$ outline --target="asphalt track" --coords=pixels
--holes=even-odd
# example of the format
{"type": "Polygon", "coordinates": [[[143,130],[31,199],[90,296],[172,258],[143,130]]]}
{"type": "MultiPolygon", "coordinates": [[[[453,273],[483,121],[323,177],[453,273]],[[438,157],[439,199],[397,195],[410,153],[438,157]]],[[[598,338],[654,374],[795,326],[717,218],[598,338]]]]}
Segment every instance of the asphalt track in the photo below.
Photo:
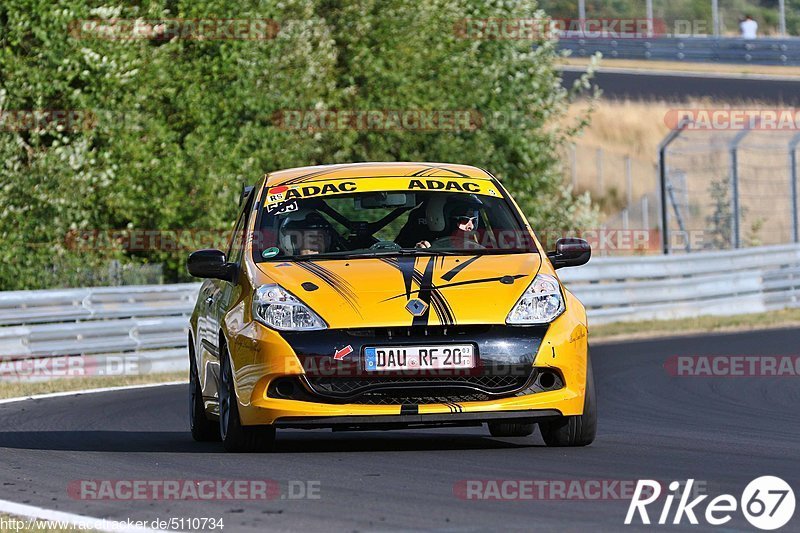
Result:
{"type": "MultiPolygon", "coordinates": [[[[603,90],[603,97],[612,99],[659,100],[682,102],[692,98],[710,98],[717,102],[739,102],[755,101],[777,105],[800,105],[800,81],[787,79],[727,77],[711,75],[707,76],[692,73],[672,74],[653,73],[605,72],[596,72],[592,82],[603,90]]],[[[574,70],[564,70],[562,79],[564,87],[571,87],[573,82],[580,74],[574,70]]]]}
{"type": "MultiPolygon", "coordinates": [[[[783,477],[800,497],[800,413],[800,377],[742,378],[672,377],[664,369],[665,360],[674,355],[797,355],[800,333],[796,328],[767,331],[606,344],[592,347],[599,399],[600,426],[596,442],[588,448],[558,449],[544,447],[539,437],[492,439],[483,428],[346,433],[323,431],[285,431],[279,434],[277,453],[246,455],[225,454],[218,443],[194,444],[186,428],[186,385],[44,399],[0,405],[1,499],[96,517],[145,520],[174,517],[223,517],[226,531],[436,530],[451,531],[523,530],[528,531],[615,531],[653,528],[623,526],[628,500],[502,501],[465,500],[454,495],[454,484],[467,479],[588,480],[702,480],[712,497],[727,492],[738,498],[748,481],[766,474],[783,477]],[[286,483],[290,480],[319,481],[320,498],[312,500],[230,501],[83,501],[67,495],[69,481],[84,479],[265,479],[286,483]]],[[[716,531],[754,531],[738,511],[731,522],[716,531]]],[[[784,530],[800,531],[800,509],[784,530]]],[[[659,526],[662,531],[690,529],[684,520],[683,527],[659,526]]]]}

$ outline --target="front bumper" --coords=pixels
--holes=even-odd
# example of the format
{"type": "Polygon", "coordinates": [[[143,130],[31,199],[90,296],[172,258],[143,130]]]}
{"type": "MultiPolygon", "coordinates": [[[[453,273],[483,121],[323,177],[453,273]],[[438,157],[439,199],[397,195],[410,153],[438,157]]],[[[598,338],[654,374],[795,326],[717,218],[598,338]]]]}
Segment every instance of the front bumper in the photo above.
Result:
{"type": "Polygon", "coordinates": [[[273,424],[277,427],[335,428],[440,426],[445,425],[473,425],[494,420],[539,420],[582,413],[586,374],[587,332],[581,305],[570,306],[568,300],[567,311],[547,327],[520,328],[503,326],[467,327],[458,336],[451,330],[438,337],[415,331],[404,338],[369,335],[361,331],[330,330],[321,332],[280,334],[258,324],[249,325],[229,340],[234,367],[241,421],[246,425],[273,424]],[[289,378],[301,384],[324,379],[335,351],[349,345],[354,350],[345,359],[348,364],[336,366],[337,371],[345,370],[347,378],[359,377],[363,348],[368,345],[400,343],[473,342],[477,345],[483,372],[500,368],[526,368],[532,377],[536,372],[549,371],[564,380],[556,390],[538,390],[525,387],[493,395],[449,395],[438,400],[434,395],[400,396],[395,400],[368,401],[367,396],[333,397],[316,387],[288,395],[276,395],[274,384],[289,378]]]}
{"type": "Polygon", "coordinates": [[[529,410],[498,412],[452,413],[442,414],[410,414],[388,415],[334,416],[317,416],[283,417],[277,420],[274,424],[276,428],[311,429],[330,428],[337,430],[372,430],[399,429],[421,427],[457,427],[481,425],[490,422],[534,423],[558,418],[562,414],[556,410],[540,409],[542,410],[529,410]]]}

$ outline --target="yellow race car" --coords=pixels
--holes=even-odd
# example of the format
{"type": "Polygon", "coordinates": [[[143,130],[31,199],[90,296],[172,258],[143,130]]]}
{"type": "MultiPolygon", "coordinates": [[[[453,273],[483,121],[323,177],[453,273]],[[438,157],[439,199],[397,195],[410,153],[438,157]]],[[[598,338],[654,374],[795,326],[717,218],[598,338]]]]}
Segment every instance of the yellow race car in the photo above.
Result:
{"type": "Polygon", "coordinates": [[[470,166],[433,163],[360,163],[299,168],[269,173],[255,187],[246,187],[227,251],[199,250],[190,255],[187,266],[193,276],[205,278],[191,320],[189,346],[192,436],[198,441],[221,440],[228,451],[270,450],[278,428],[383,429],[487,424],[492,436],[529,436],[537,424],[547,445],[582,446],[593,442],[596,430],[596,399],[587,348],[587,321],[584,307],[559,281],[555,269],[587,263],[592,251],[583,239],[559,240],[555,251],[544,254],[523,213],[497,179],[487,172],[470,166]]]}

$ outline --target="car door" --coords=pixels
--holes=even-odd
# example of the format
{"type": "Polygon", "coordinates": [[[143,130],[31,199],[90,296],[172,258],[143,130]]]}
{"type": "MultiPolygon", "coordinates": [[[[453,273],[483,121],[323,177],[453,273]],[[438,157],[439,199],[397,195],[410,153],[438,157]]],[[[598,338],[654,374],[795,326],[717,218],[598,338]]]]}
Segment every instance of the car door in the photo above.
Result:
{"type": "MultiPolygon", "coordinates": [[[[219,362],[222,355],[220,351],[219,334],[221,323],[229,309],[232,302],[236,285],[222,280],[211,280],[207,293],[203,295],[207,308],[207,315],[208,332],[204,339],[205,351],[208,355],[205,361],[206,375],[214,379],[205,379],[203,391],[204,397],[216,397],[218,391],[217,386],[219,379],[219,362]]],[[[226,255],[227,261],[241,266],[246,239],[246,231],[252,206],[253,193],[251,193],[246,200],[231,234],[226,255]]]]}

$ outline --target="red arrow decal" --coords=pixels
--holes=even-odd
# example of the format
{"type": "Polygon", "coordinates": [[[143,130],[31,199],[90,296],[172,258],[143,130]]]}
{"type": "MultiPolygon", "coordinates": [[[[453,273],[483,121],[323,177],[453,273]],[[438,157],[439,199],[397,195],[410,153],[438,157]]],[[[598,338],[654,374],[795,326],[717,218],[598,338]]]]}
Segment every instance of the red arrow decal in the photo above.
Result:
{"type": "Polygon", "coordinates": [[[337,360],[343,360],[345,356],[346,356],[353,352],[353,349],[351,345],[347,345],[347,346],[339,350],[336,350],[334,355],[334,359],[337,360]]]}

